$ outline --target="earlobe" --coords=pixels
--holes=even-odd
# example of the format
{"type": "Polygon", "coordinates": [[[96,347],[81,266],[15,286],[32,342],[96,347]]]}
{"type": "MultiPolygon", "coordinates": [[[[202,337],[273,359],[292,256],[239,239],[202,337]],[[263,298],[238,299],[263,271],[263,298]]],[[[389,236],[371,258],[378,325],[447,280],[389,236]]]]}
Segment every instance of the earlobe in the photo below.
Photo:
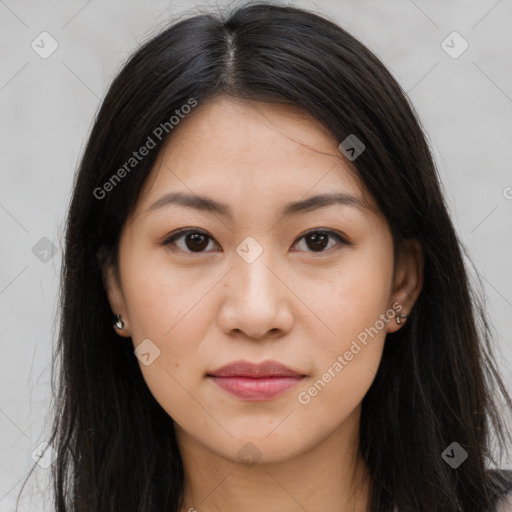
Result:
{"type": "Polygon", "coordinates": [[[115,264],[103,248],[97,252],[97,258],[101,269],[103,284],[113,316],[113,327],[120,336],[126,337],[130,336],[126,306],[123,293],[120,285],[119,278],[115,270],[115,264]]]}
{"type": "Polygon", "coordinates": [[[125,328],[125,324],[123,320],[122,319],[120,314],[116,314],[115,317],[113,324],[114,329],[117,333],[119,335],[125,337],[129,337],[130,335],[127,328],[125,328]]]}
{"type": "Polygon", "coordinates": [[[417,239],[411,239],[405,241],[399,253],[393,286],[392,303],[397,303],[401,305],[401,309],[397,313],[395,321],[388,324],[387,332],[391,333],[397,331],[407,320],[411,316],[413,307],[421,291],[423,284],[424,262],[423,253],[421,245],[417,239]]]}

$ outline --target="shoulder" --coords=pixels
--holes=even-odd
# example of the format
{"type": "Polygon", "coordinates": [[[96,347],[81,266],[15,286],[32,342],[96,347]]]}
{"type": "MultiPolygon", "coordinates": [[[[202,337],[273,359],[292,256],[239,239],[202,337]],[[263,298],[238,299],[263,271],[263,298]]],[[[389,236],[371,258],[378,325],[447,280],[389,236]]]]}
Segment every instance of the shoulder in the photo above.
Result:
{"type": "Polygon", "coordinates": [[[512,469],[491,469],[486,472],[489,490],[495,497],[496,501],[495,508],[495,512],[512,512],[512,469]]]}

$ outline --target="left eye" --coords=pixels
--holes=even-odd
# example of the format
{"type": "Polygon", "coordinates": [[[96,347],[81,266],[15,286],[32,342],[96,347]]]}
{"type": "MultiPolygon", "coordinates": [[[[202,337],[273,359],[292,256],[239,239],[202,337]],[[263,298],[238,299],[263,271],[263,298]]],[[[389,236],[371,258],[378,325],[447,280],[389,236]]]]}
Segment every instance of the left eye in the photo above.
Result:
{"type": "MultiPolygon", "coordinates": [[[[195,229],[181,230],[167,238],[162,245],[176,245],[182,252],[195,253],[208,252],[204,250],[208,247],[209,241],[213,241],[218,246],[217,242],[205,232],[195,229]],[[180,247],[176,242],[181,239],[185,239],[184,247],[180,247]]],[[[334,244],[329,245],[329,239],[334,240],[341,245],[352,245],[336,232],[328,230],[317,230],[311,231],[301,236],[295,243],[296,244],[304,239],[307,247],[312,250],[306,252],[328,252],[324,249],[330,250],[334,244]]]]}
{"type": "Polygon", "coordinates": [[[334,239],[338,244],[343,245],[350,245],[341,235],[336,232],[332,231],[312,231],[307,233],[298,239],[298,241],[305,240],[310,242],[306,242],[306,246],[313,250],[311,252],[327,252],[324,248],[328,247],[328,250],[332,248],[333,244],[329,246],[329,238],[334,239]]]}

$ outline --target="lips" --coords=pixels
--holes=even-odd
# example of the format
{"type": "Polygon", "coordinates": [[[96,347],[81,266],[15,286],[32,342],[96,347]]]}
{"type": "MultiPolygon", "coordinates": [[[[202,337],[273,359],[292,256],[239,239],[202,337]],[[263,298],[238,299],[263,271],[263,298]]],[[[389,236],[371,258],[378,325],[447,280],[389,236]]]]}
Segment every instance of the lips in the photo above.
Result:
{"type": "Polygon", "coordinates": [[[265,361],[259,364],[242,361],[237,361],[226,365],[208,374],[208,375],[218,377],[250,377],[254,378],[273,377],[301,377],[305,375],[298,372],[294,371],[282,364],[275,361],[265,361]]]}
{"type": "Polygon", "coordinates": [[[306,376],[302,373],[295,371],[276,361],[267,361],[257,364],[244,361],[236,361],[207,374],[212,381],[224,390],[239,398],[248,401],[260,401],[269,400],[281,395],[294,386],[306,376]]]}

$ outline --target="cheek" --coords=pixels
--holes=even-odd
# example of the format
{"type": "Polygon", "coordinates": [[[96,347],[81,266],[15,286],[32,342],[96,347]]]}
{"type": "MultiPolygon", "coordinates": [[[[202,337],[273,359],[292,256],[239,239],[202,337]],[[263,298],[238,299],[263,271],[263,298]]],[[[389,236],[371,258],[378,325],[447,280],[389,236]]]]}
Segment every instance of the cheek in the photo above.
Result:
{"type": "Polygon", "coordinates": [[[385,250],[385,246],[378,250],[369,245],[345,254],[343,260],[320,285],[312,281],[305,285],[301,294],[306,297],[311,307],[324,322],[326,326],[326,346],[328,351],[339,348],[354,338],[361,332],[373,325],[388,308],[392,289],[392,278],[393,266],[392,255],[385,250]]]}
{"type": "Polygon", "coordinates": [[[159,356],[149,365],[139,364],[144,379],[153,396],[171,417],[180,419],[190,414],[194,418],[202,417],[200,409],[196,409],[187,390],[196,389],[203,377],[204,367],[197,356],[199,346],[205,335],[210,319],[205,296],[216,280],[194,277],[191,272],[182,272],[172,268],[166,260],[164,251],[156,251],[138,254],[134,249],[125,260],[123,288],[126,298],[132,333],[134,348],[146,339],[150,339],[160,351],[159,356]]]}
{"type": "Polygon", "coordinates": [[[345,295],[339,297],[337,308],[333,308],[330,324],[336,333],[321,337],[317,336],[318,343],[317,347],[308,347],[314,367],[314,371],[297,393],[296,399],[303,414],[313,423],[328,431],[335,428],[349,416],[360,404],[371,385],[379,368],[386,336],[386,323],[380,319],[380,315],[386,313],[386,302],[377,300],[371,293],[366,294],[359,290],[357,298],[347,299],[345,295]]]}
{"type": "Polygon", "coordinates": [[[168,258],[164,248],[140,246],[133,245],[124,247],[126,256],[123,261],[122,272],[123,285],[134,341],[151,336],[163,341],[169,338],[184,324],[190,323],[189,318],[190,314],[194,315],[195,306],[199,304],[208,291],[209,281],[199,274],[195,275],[192,270],[181,270],[172,265],[168,258]]]}
{"type": "MultiPolygon", "coordinates": [[[[311,407],[305,406],[307,410],[314,409],[319,416],[334,414],[337,419],[351,411],[362,399],[372,383],[379,366],[386,336],[388,323],[394,320],[389,302],[391,293],[393,264],[391,246],[386,250],[386,240],[382,240],[382,251],[376,251],[373,244],[347,255],[343,265],[326,282],[325,294],[309,294],[308,299],[314,304],[319,316],[325,325],[320,324],[316,332],[325,332],[324,336],[316,335],[317,347],[309,347],[314,361],[314,374],[300,391],[304,392],[301,404],[310,403],[311,407]]],[[[329,421],[326,416],[322,421],[329,421]]]]}
{"type": "Polygon", "coordinates": [[[190,396],[181,393],[183,389],[193,389],[200,384],[204,371],[205,364],[198,355],[201,343],[207,338],[207,332],[215,318],[208,293],[219,279],[223,272],[207,277],[202,273],[191,268],[181,269],[172,266],[164,250],[147,249],[134,247],[126,247],[123,271],[123,288],[126,298],[134,348],[146,339],[150,339],[160,351],[158,358],[149,366],[140,365],[141,370],[151,392],[166,410],[179,410],[181,403],[190,402],[190,396]]]}

